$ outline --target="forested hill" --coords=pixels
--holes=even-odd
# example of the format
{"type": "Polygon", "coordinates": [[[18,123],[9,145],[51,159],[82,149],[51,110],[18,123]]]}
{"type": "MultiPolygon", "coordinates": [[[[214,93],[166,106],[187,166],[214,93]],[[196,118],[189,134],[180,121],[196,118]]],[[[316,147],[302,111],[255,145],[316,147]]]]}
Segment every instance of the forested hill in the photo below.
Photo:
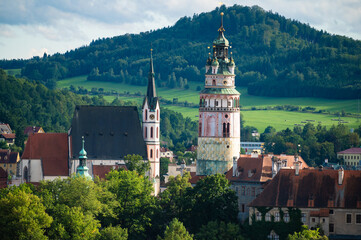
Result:
{"type": "Polygon", "coordinates": [[[149,67],[149,50],[152,43],[154,63],[158,85],[173,87],[183,87],[187,85],[187,81],[204,81],[204,67],[209,50],[207,48],[218,35],[217,30],[220,24],[220,11],[224,12],[224,25],[226,30],[225,34],[232,45],[233,56],[237,65],[236,72],[237,76],[236,84],[240,86],[248,86],[249,94],[271,96],[309,96],[333,98],[359,98],[361,94],[361,41],[316,30],[308,25],[283,17],[276,13],[267,12],[259,7],[244,7],[236,5],[228,8],[223,6],[211,12],[182,18],[173,26],[154,31],[137,34],[128,34],[116,37],[92,41],[89,46],[82,47],[62,54],[57,54],[40,58],[34,58],[28,61],[0,61],[0,67],[9,68],[23,67],[22,74],[28,78],[42,81],[45,85],[51,88],[55,87],[57,79],[87,74],[89,80],[112,81],[124,81],[134,84],[144,85],[149,67]]]}

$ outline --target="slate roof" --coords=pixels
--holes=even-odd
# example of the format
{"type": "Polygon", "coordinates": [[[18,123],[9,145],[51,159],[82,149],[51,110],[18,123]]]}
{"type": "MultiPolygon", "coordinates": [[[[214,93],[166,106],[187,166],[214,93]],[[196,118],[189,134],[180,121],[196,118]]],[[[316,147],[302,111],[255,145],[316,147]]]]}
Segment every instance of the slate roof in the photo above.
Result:
{"type": "Polygon", "coordinates": [[[11,128],[9,124],[1,123],[0,124],[0,133],[12,133],[12,132],[11,128]]]}
{"type": "Polygon", "coordinates": [[[43,172],[44,176],[69,176],[68,161],[68,156],[69,152],[68,143],[68,137],[67,133],[44,133],[38,134],[30,135],[26,144],[22,159],[42,159],[43,172]]]}
{"type": "Polygon", "coordinates": [[[3,164],[16,164],[18,159],[19,153],[17,152],[11,152],[10,150],[6,150],[0,149],[0,163],[3,164]]]}
{"type": "Polygon", "coordinates": [[[346,150],[336,153],[339,154],[361,154],[361,148],[351,148],[346,150]]]}
{"type": "Polygon", "coordinates": [[[118,165],[114,166],[110,165],[94,165],[92,166],[93,170],[93,175],[96,176],[97,176],[102,179],[105,179],[107,173],[108,174],[111,170],[115,169],[124,168],[122,169],[127,170],[127,167],[124,165],[118,165]]]}
{"type": "Polygon", "coordinates": [[[148,103],[149,109],[154,111],[157,106],[158,100],[157,94],[156,93],[155,80],[154,75],[155,77],[153,65],[153,59],[151,54],[150,63],[150,69],[148,75],[148,80],[147,93],[144,100],[143,105],[143,109],[146,102],[148,103]]]}
{"type": "MultiPolygon", "coordinates": [[[[258,157],[252,157],[249,155],[244,155],[243,153],[237,161],[237,165],[239,174],[238,176],[233,176],[233,166],[226,174],[226,178],[231,181],[242,181],[261,182],[265,182],[272,179],[272,157],[274,156],[282,160],[287,160],[287,167],[293,167],[294,161],[294,155],[258,155],[258,157]]],[[[302,168],[308,168],[308,166],[300,156],[298,160],[302,162],[302,168]]]]}
{"type": "Polygon", "coordinates": [[[78,154],[81,149],[81,140],[83,135],[85,139],[85,148],[89,160],[94,160],[98,159],[107,160],[115,160],[120,159],[129,154],[137,154],[143,157],[143,159],[147,159],[146,146],[142,134],[137,107],[115,106],[77,106],[75,109],[70,131],[72,150],[72,155],[73,159],[78,159],[78,154]]]}
{"type": "Polygon", "coordinates": [[[249,204],[253,207],[265,206],[270,207],[288,207],[287,202],[292,199],[293,203],[293,207],[301,208],[305,208],[309,207],[308,202],[309,199],[313,199],[314,204],[313,208],[327,208],[331,207],[352,209],[361,208],[361,193],[360,189],[361,183],[361,171],[348,170],[344,170],[344,177],[342,185],[338,185],[338,170],[334,170],[304,169],[300,171],[298,176],[295,175],[295,169],[281,169],[280,171],[265,188],[261,194],[249,204]]]}

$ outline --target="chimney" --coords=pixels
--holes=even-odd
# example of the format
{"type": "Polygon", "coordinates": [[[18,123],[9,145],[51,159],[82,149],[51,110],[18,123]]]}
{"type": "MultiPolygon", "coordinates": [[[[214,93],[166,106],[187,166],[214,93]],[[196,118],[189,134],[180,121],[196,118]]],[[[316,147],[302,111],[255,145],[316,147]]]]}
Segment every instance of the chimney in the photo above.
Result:
{"type": "Polygon", "coordinates": [[[338,171],[338,184],[341,185],[343,184],[344,174],[344,169],[341,167],[338,171]]]}
{"type": "Polygon", "coordinates": [[[294,163],[295,169],[295,175],[298,176],[299,174],[300,166],[299,161],[295,161],[294,163]]]}
{"type": "Polygon", "coordinates": [[[238,175],[237,160],[237,158],[235,155],[233,158],[233,177],[239,176],[238,175]]]}

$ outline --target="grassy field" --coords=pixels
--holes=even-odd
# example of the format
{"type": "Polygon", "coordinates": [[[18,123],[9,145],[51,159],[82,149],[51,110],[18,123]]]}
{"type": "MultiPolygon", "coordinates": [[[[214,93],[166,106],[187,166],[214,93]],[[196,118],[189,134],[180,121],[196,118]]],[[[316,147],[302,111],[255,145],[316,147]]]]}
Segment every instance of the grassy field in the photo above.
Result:
{"type": "Polygon", "coordinates": [[[6,69],[5,71],[8,75],[17,76],[15,75],[20,75],[21,73],[21,69],[6,69]]]}
{"type": "MultiPolygon", "coordinates": [[[[319,110],[325,110],[331,113],[341,112],[343,110],[350,113],[358,113],[358,100],[339,100],[315,98],[285,98],[263,97],[248,95],[246,88],[237,88],[241,94],[240,103],[244,109],[250,109],[254,107],[258,108],[270,106],[289,105],[304,107],[313,107],[319,110]]],[[[313,120],[316,126],[320,121],[322,125],[329,127],[339,122],[330,120],[337,118],[333,115],[318,114],[297,112],[282,111],[268,110],[270,111],[257,110],[255,111],[241,111],[244,117],[245,123],[247,125],[256,127],[259,131],[263,132],[266,127],[270,125],[274,127],[278,130],[289,128],[293,128],[295,124],[302,124],[308,120],[313,120]]],[[[105,91],[115,90],[120,93],[127,92],[134,93],[139,92],[146,93],[146,86],[135,86],[122,83],[100,82],[95,82],[87,81],[85,76],[80,76],[63,80],[58,82],[58,88],[68,87],[72,85],[76,87],[81,86],[89,90],[92,88],[104,88],[105,91]]],[[[186,101],[197,104],[199,100],[199,92],[196,90],[197,86],[202,86],[202,83],[198,83],[190,82],[190,90],[180,89],[157,88],[157,92],[158,96],[171,100],[178,97],[178,101],[182,102],[186,101]]],[[[198,109],[178,106],[166,105],[165,107],[181,113],[186,117],[190,117],[193,121],[198,119],[198,109]]],[[[345,117],[341,120],[348,121],[347,125],[351,128],[355,128],[360,124],[356,118],[345,117]]],[[[143,96],[138,97],[119,96],[120,99],[126,101],[134,101],[142,104],[143,96]]],[[[104,98],[111,103],[116,97],[114,96],[105,96],[104,98]]]]}

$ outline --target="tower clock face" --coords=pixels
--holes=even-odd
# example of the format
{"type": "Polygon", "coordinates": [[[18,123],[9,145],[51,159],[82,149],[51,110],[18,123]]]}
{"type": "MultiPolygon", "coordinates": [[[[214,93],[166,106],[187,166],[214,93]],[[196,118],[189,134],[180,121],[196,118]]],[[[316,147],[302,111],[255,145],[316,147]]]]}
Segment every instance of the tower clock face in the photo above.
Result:
{"type": "Polygon", "coordinates": [[[151,114],[150,117],[151,121],[152,120],[155,118],[154,114],[151,114]]]}

